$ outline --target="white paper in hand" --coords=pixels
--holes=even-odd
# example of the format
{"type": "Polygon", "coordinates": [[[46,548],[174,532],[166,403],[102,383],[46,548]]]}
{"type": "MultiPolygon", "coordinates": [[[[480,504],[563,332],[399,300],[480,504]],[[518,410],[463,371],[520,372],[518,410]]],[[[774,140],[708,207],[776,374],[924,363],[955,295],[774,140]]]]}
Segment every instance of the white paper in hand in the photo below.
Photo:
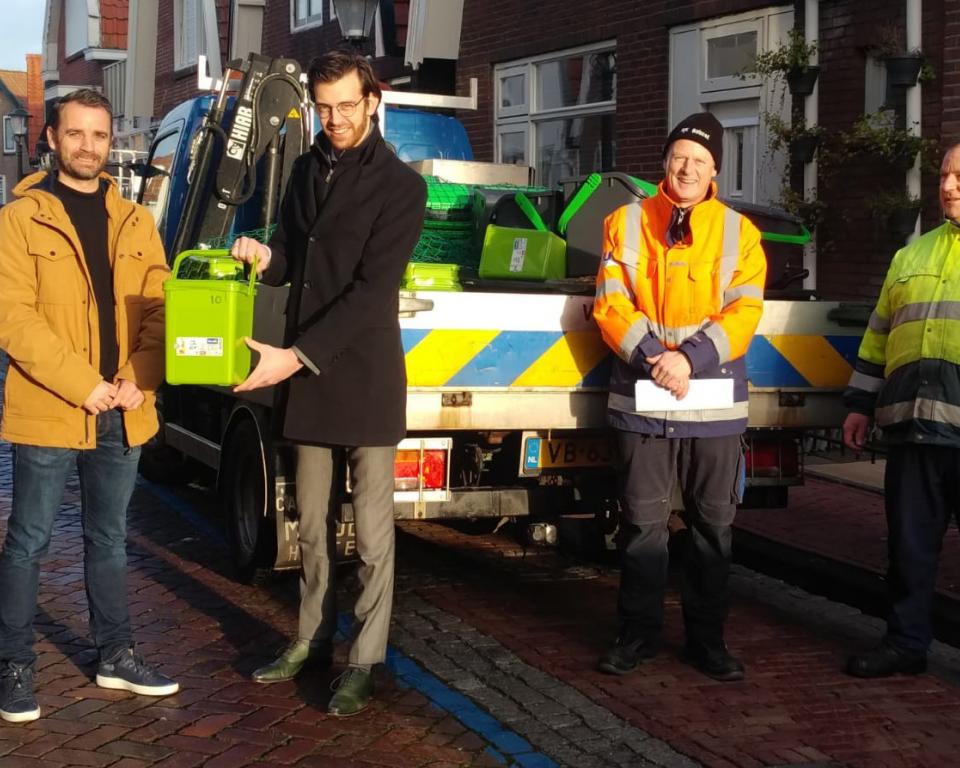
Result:
{"type": "Polygon", "coordinates": [[[678,400],[666,389],[662,388],[650,380],[640,380],[635,383],[635,410],[643,412],[654,411],[709,410],[729,408],[734,405],[734,382],[732,378],[722,379],[690,379],[688,393],[682,400],[678,400]]]}

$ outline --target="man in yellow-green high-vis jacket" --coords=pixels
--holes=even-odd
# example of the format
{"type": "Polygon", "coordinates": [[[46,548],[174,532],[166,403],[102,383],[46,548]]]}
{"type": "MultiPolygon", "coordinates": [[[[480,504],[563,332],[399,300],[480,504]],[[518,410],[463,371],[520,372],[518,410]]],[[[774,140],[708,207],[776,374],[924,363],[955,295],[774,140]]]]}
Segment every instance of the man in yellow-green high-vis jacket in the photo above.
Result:
{"type": "Polygon", "coordinates": [[[926,653],[932,639],[931,614],[938,558],[943,535],[960,502],[960,142],[946,151],[940,171],[940,202],[946,221],[896,252],[869,323],[845,397],[849,413],[843,425],[844,443],[854,450],[862,450],[871,415],[889,446],[885,477],[886,512],[888,527],[888,598],[890,603],[885,636],[876,648],[850,657],[846,672],[857,677],[883,677],[894,674],[916,674],[926,670],[926,653]]]}

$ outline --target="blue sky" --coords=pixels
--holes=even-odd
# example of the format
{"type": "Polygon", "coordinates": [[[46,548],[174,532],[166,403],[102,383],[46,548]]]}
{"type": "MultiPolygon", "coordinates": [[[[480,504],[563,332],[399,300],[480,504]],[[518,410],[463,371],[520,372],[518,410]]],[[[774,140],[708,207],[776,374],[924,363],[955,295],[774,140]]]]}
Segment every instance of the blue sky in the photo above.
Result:
{"type": "Polygon", "coordinates": [[[26,71],[25,53],[41,53],[44,8],[46,4],[44,0],[0,0],[0,7],[2,7],[2,23],[0,23],[0,69],[26,71]]]}

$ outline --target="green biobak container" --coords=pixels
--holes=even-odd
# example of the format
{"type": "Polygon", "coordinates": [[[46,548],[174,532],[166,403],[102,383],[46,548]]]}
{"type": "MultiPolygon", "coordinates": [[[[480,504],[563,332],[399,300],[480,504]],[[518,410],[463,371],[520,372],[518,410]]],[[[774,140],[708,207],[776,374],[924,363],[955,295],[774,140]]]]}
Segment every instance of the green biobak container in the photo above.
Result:
{"type": "Polygon", "coordinates": [[[164,283],[166,309],[165,340],[166,379],[168,383],[231,386],[242,382],[250,372],[251,353],[243,339],[252,335],[256,269],[251,267],[249,280],[239,281],[236,276],[242,277],[242,265],[232,259],[227,250],[189,250],[178,255],[173,265],[173,276],[164,283]],[[198,269],[197,263],[206,264],[206,270],[198,269]],[[180,270],[186,261],[189,269],[180,270]]]}
{"type": "Polygon", "coordinates": [[[535,280],[559,279],[566,277],[566,242],[551,231],[505,227],[489,224],[486,229],[479,267],[479,277],[486,279],[516,279],[535,280]]]}

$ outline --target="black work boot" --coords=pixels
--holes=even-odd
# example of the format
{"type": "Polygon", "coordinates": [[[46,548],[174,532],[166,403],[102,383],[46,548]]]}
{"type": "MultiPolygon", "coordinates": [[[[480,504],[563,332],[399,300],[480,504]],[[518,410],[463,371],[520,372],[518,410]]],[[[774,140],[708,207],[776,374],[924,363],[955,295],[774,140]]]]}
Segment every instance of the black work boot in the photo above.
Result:
{"type": "Polygon", "coordinates": [[[652,658],[659,652],[659,640],[643,636],[621,634],[614,643],[601,657],[598,662],[598,669],[608,674],[623,675],[635,671],[643,660],[652,658]]]}
{"type": "Polygon", "coordinates": [[[708,677],[723,682],[741,681],[745,675],[745,667],[739,660],[730,654],[725,644],[713,645],[688,642],[683,651],[682,658],[689,664],[708,677]]]}
{"type": "Polygon", "coordinates": [[[846,671],[849,675],[861,678],[875,678],[886,677],[898,674],[913,675],[920,674],[926,671],[927,666],[926,653],[913,653],[901,650],[887,642],[883,642],[874,649],[850,656],[847,663],[846,671]]]}

